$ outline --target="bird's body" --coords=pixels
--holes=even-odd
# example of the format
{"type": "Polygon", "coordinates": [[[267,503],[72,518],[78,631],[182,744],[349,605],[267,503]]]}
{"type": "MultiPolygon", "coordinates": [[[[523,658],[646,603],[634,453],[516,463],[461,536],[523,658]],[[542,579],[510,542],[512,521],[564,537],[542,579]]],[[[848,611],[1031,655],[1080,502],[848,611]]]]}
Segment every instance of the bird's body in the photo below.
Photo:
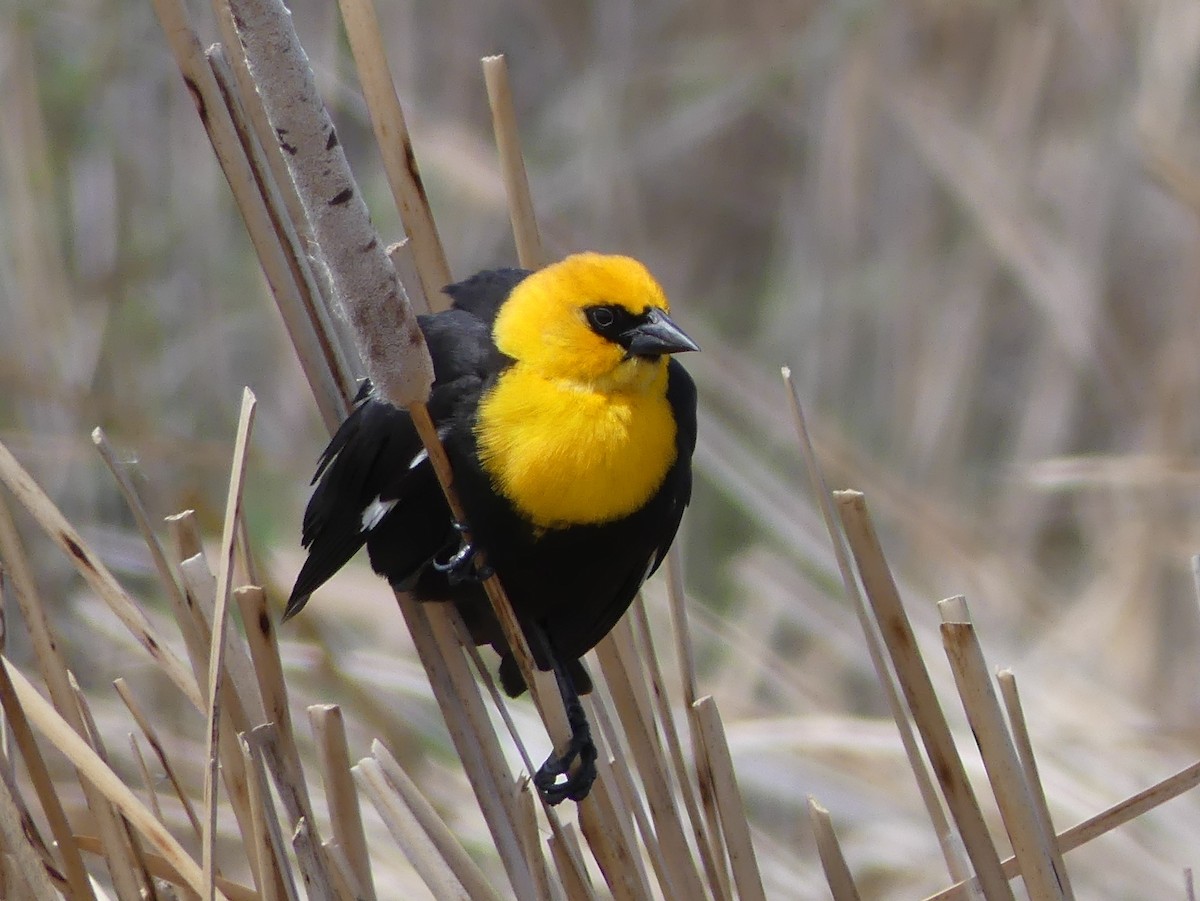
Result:
{"type": "MultiPolygon", "coordinates": [[[[691,457],[696,435],[696,397],[690,376],[669,354],[697,348],[666,316],[667,300],[644,268],[628,258],[580,254],[533,274],[515,269],[489,271],[449,287],[453,309],[420,319],[436,373],[428,408],[448,454],[473,542],[497,573],[528,636],[536,626],[548,642],[529,640],[540,668],[561,660],[582,693],[591,687],[578,659],[610,631],[672,542],[691,491],[691,457]]],[[[374,570],[422,600],[454,600],[477,643],[490,643],[502,654],[501,679],[510,695],[525,688],[480,584],[436,564],[453,554],[461,539],[409,415],[373,397],[366,385],[351,413],[322,456],[302,528],[308,555],[289,601],[287,616],[299,610],[310,594],[366,543],[374,570]]]]}

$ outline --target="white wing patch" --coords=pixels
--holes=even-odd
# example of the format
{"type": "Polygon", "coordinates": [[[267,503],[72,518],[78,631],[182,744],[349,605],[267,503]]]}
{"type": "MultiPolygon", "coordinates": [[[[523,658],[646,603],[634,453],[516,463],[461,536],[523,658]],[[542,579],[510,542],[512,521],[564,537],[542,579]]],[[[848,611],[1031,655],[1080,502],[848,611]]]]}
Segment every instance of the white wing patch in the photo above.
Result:
{"type": "MultiPolygon", "coordinates": [[[[376,527],[381,521],[398,503],[398,499],[383,501],[379,495],[363,510],[361,520],[361,532],[367,532],[376,527]]],[[[413,470],[428,458],[427,452],[423,449],[412,458],[406,469],[413,470]]]]}
{"type": "Polygon", "coordinates": [[[399,502],[395,499],[383,502],[378,495],[362,512],[361,531],[365,532],[375,528],[384,517],[399,502]]]}

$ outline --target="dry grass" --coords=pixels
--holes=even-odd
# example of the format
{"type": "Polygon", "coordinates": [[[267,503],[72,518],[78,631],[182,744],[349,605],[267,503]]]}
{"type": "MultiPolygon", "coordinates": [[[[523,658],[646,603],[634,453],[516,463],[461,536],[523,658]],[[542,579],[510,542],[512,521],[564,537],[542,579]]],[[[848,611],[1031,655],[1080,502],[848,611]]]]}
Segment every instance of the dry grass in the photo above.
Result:
{"type": "MultiPolygon", "coordinates": [[[[382,26],[451,267],[456,276],[515,258],[477,58],[506,52],[547,257],[583,247],[632,251],[650,263],[706,352],[689,360],[703,396],[699,482],[684,545],[701,688],[719,699],[769,897],[814,898],[826,890],[805,808],[809,794],[827,808],[863,898],[919,898],[950,882],[864,647],[800,467],[777,364],[792,365],[830,482],[864,490],[973,783],[986,784],[938,637],[937,598],[966,594],[989,661],[1016,672],[1051,816],[1059,832],[1197,760],[1197,615],[1189,559],[1197,548],[1196,214],[1200,212],[1195,82],[1200,22],[1190,2],[1159,3],[798,5],[785,12],[770,4],[527,5],[489,12],[466,4],[382,7],[382,26]]],[[[192,505],[209,540],[219,537],[240,388],[251,384],[259,400],[244,509],[272,604],[297,570],[296,529],[322,426],[148,4],[69,0],[50,9],[19,4],[0,12],[0,109],[0,434],[130,591],[147,602],[156,632],[170,632],[152,561],[87,435],[102,424],[155,518],[192,505]]],[[[284,636],[281,652],[296,720],[308,702],[340,702],[355,760],[380,736],[494,880],[501,873],[391,600],[361,568],[342,576],[284,636]]],[[[118,771],[140,785],[124,736],[134,726],[108,681],[126,677],[196,800],[205,765],[193,753],[204,727],[26,517],[17,516],[39,588],[118,771]]],[[[1190,793],[1065,857],[1078,897],[1184,897],[1200,804],[1190,793]]],[[[327,4],[296,3],[296,21],[382,234],[399,234],[349,58],[327,4]]],[[[381,896],[414,897],[420,882],[368,810],[368,837],[381,896]]],[[[163,798],[168,825],[200,857],[183,809],[163,798]]],[[[9,628],[7,653],[27,670],[31,654],[24,627],[9,628]]],[[[651,591],[650,628],[668,636],[665,601],[651,591]]],[[[513,712],[534,743],[540,728],[520,705],[513,712]]],[[[64,761],[46,749],[54,779],[67,783],[64,761]]],[[[993,833],[1004,833],[993,803],[983,802],[993,833]]],[[[667,641],[660,642],[665,672],[678,672],[667,641]]]]}

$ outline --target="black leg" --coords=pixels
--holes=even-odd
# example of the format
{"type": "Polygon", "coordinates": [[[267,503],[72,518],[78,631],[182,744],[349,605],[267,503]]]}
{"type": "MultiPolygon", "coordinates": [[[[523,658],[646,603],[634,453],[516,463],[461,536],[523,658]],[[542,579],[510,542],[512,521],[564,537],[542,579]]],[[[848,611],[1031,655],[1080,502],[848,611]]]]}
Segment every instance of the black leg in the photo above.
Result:
{"type": "Polygon", "coordinates": [[[568,799],[580,802],[588,795],[597,775],[596,766],[597,751],[591,736],[588,722],[577,691],[565,665],[551,646],[548,638],[540,627],[534,626],[533,630],[541,643],[544,656],[551,662],[557,685],[564,704],[571,731],[571,737],[566,751],[560,755],[552,753],[533,777],[534,784],[547,803],[556,805],[568,799]],[[575,772],[570,769],[577,759],[579,764],[575,772]]]}

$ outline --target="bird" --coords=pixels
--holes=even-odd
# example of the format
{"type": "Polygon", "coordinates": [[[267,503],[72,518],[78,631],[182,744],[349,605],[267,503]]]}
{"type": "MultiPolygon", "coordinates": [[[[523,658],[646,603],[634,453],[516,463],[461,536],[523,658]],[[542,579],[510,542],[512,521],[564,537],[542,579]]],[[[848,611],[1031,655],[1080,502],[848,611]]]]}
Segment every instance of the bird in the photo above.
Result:
{"type": "Polygon", "coordinates": [[[350,412],[320,456],[300,532],[307,554],[283,613],[286,621],[365,544],[374,571],[421,601],[453,601],[476,645],[491,645],[500,654],[499,679],[507,695],[518,697],[527,687],[480,583],[494,572],[504,587],[539,669],[554,671],[573,731],[566,753],[552,754],[533,779],[543,797],[551,804],[585,798],[595,778],[596,751],[579,698],[593,687],[581,658],[614,627],[644,583],[659,568],[676,534],[692,491],[691,460],[697,437],[697,396],[694,382],[674,355],[700,348],[670,317],[665,291],[642,263],[628,256],[579,252],[535,271],[516,268],[489,269],[446,287],[450,309],[418,317],[435,371],[427,407],[450,462],[466,522],[455,521],[409,413],[384,401],[365,380],[350,412]]]}

